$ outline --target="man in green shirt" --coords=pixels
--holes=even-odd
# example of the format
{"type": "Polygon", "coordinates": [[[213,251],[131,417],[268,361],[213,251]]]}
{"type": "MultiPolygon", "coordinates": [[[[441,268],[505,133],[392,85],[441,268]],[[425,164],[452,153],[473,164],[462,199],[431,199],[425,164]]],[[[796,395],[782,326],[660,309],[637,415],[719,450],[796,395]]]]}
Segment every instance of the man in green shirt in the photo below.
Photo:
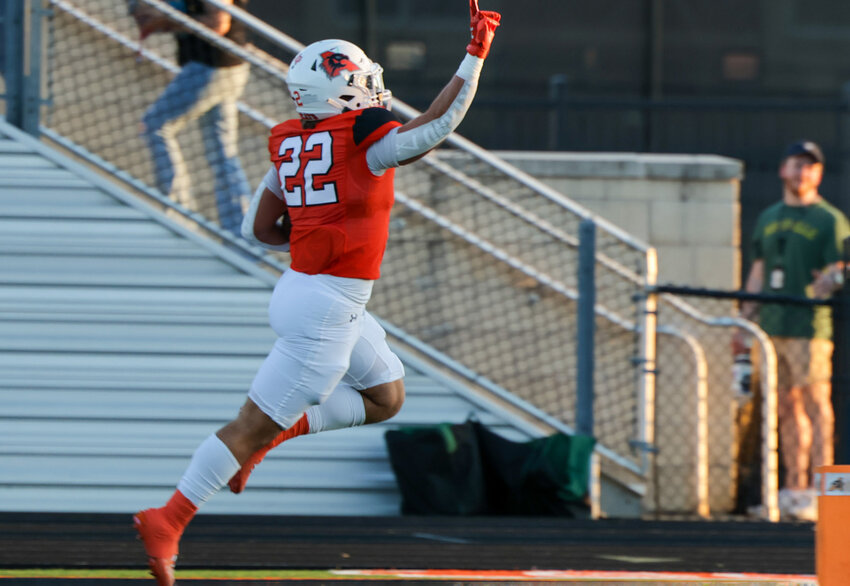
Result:
{"type": "MultiPolygon", "coordinates": [[[[778,359],[778,411],[780,444],[786,471],[785,486],[780,492],[780,508],[785,516],[814,521],[817,515],[816,493],[812,487],[812,472],[816,467],[833,464],[833,439],[834,419],[831,401],[831,380],[832,332],[831,309],[827,306],[743,303],[742,317],[756,320],[774,342],[778,359]]],[[[823,175],[824,157],[818,145],[810,141],[800,141],[789,146],[781,162],[779,173],[783,188],[782,200],[763,211],[758,218],[752,242],[754,260],[746,282],[747,292],[825,299],[843,284],[843,240],[850,236],[850,225],[845,215],[823,199],[818,190],[823,175]]]]}

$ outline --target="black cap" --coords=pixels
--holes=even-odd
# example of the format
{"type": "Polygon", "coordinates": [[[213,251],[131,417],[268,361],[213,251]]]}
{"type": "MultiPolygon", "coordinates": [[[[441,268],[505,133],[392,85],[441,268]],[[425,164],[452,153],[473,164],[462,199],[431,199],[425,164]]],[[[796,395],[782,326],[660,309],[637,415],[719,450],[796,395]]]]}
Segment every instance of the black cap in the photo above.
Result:
{"type": "Polygon", "coordinates": [[[815,142],[807,140],[803,140],[794,143],[788,146],[785,152],[784,159],[794,156],[806,155],[813,159],[813,161],[821,164],[825,164],[825,159],[821,149],[815,142]]]}

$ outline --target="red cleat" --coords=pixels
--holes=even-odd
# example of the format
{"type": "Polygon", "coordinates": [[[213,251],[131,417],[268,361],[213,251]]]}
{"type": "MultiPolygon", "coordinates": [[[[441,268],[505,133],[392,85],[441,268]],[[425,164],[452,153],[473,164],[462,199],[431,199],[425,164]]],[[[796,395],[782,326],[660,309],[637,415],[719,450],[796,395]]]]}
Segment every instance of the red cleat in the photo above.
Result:
{"type": "Polygon", "coordinates": [[[309,431],[309,424],[305,413],[292,427],[280,432],[271,443],[257,451],[245,462],[237,473],[228,481],[228,486],[233,494],[240,494],[245,488],[249,477],[254,469],[264,458],[269,451],[283,442],[289,439],[305,434],[309,431]]]}
{"type": "Polygon", "coordinates": [[[144,545],[147,554],[150,571],[160,586],[171,586],[175,585],[174,566],[178,556],[178,547],[180,535],[167,520],[162,509],[147,509],[134,515],[133,519],[135,528],[144,545]]]}

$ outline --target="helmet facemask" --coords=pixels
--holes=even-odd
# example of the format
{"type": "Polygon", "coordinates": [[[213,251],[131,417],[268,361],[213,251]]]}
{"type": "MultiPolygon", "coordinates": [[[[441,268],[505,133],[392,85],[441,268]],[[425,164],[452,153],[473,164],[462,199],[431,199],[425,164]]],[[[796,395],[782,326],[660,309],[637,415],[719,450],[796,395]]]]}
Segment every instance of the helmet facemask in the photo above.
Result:
{"type": "MultiPolygon", "coordinates": [[[[363,97],[368,105],[358,108],[346,105],[346,109],[361,109],[364,107],[381,107],[387,109],[391,109],[391,92],[385,88],[382,76],[383,69],[379,64],[372,62],[369,71],[344,72],[348,75],[348,87],[353,88],[363,97]]],[[[343,94],[339,99],[343,99],[347,96],[343,94]]]]}

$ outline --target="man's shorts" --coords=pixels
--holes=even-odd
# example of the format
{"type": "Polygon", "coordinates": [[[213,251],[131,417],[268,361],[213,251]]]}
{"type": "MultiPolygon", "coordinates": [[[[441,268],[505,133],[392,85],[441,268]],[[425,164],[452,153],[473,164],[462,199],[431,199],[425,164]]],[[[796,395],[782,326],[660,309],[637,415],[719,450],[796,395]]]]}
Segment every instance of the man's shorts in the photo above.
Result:
{"type": "Polygon", "coordinates": [[[785,337],[771,337],[776,350],[778,363],[778,382],[780,387],[793,387],[826,382],[830,381],[832,374],[832,363],[833,341],[824,339],[789,338],[785,337]]]}
{"type": "Polygon", "coordinates": [[[358,280],[336,278],[325,275],[304,275],[290,270],[286,272],[275,288],[270,305],[270,323],[279,337],[257,373],[251,386],[249,397],[260,409],[283,428],[292,426],[310,406],[322,403],[340,383],[361,390],[402,378],[404,374],[402,363],[386,344],[386,333],[364,307],[371,290],[359,290],[358,280]]]}

